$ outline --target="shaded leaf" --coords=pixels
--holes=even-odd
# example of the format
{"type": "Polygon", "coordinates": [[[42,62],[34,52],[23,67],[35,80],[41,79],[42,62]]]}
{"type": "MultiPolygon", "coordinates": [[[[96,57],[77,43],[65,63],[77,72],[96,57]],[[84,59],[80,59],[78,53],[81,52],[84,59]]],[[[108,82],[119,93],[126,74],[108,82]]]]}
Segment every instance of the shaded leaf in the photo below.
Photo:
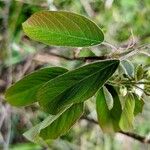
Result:
{"type": "Polygon", "coordinates": [[[135,73],[135,77],[136,81],[138,81],[142,79],[144,75],[144,71],[142,65],[138,65],[136,68],[135,73]]]}
{"type": "Polygon", "coordinates": [[[144,104],[144,101],[135,94],[133,94],[135,102],[135,106],[134,113],[135,116],[139,114],[139,113],[143,113],[142,112],[144,104]]]}
{"type": "Polygon", "coordinates": [[[69,106],[64,110],[58,114],[54,116],[51,115],[49,116],[43,121],[39,124],[32,128],[23,134],[29,140],[33,142],[38,143],[41,141],[49,139],[55,139],[62,135],[64,135],[72,126],[81,116],[83,112],[83,103],[79,103],[79,104],[72,105],[71,107],[69,106]]]}
{"type": "Polygon", "coordinates": [[[98,121],[100,126],[104,133],[105,132],[114,132],[113,123],[113,121],[111,117],[110,110],[108,108],[105,97],[104,93],[103,88],[99,90],[97,95],[96,102],[96,106],[98,121]]]}
{"type": "Polygon", "coordinates": [[[119,60],[109,60],[105,61],[95,62],[81,67],[74,70],[68,72],[46,83],[39,91],[37,97],[40,105],[43,109],[43,110],[52,114],[56,114],[57,113],[69,104],[82,102],[88,99],[93,96],[100,87],[110,78],[117,68],[119,64],[119,60]]]}
{"type": "Polygon", "coordinates": [[[105,95],[104,90],[103,88],[98,91],[96,101],[96,106],[98,121],[101,128],[104,132],[116,132],[120,130],[119,126],[119,122],[122,110],[121,107],[120,101],[118,95],[116,91],[112,86],[108,85],[106,86],[111,95],[112,95],[113,99],[114,103],[113,101],[113,106],[111,110],[109,110],[109,109],[106,102],[107,101],[107,97],[105,96],[106,94],[105,95]]]}
{"type": "Polygon", "coordinates": [[[30,37],[32,39],[49,45],[64,46],[82,47],[86,46],[90,46],[99,44],[104,40],[104,36],[101,30],[95,23],[83,16],[74,13],[63,11],[41,11],[32,15],[27,21],[23,23],[23,29],[26,35],[30,37]]]}
{"type": "Polygon", "coordinates": [[[121,115],[120,124],[119,122],[120,128],[124,131],[128,131],[132,129],[133,127],[134,116],[135,102],[134,98],[132,94],[128,93],[128,95],[126,97],[125,104],[121,115]]]}
{"type": "Polygon", "coordinates": [[[5,95],[6,99],[11,105],[18,106],[25,106],[33,103],[37,101],[37,100],[36,96],[37,92],[41,86],[50,80],[68,71],[66,69],[59,67],[53,67],[51,68],[45,68],[34,72],[26,76],[22,79],[13,85],[7,90],[5,95]]]}
{"type": "Polygon", "coordinates": [[[113,119],[114,129],[115,131],[119,131],[120,130],[119,123],[122,111],[122,107],[120,101],[120,99],[117,92],[114,88],[114,87],[110,85],[106,85],[106,87],[112,96],[113,98],[113,107],[110,111],[111,115],[113,119]]]}

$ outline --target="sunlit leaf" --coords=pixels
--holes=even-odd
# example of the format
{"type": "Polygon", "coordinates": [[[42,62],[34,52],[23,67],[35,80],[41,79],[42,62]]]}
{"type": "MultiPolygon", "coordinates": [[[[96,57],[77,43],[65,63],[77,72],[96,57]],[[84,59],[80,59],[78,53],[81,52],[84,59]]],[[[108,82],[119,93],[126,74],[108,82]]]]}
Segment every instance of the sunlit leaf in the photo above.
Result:
{"type": "Polygon", "coordinates": [[[68,71],[66,69],[59,67],[53,67],[51,68],[45,68],[34,72],[26,76],[22,79],[16,83],[7,90],[5,95],[6,99],[11,105],[18,106],[23,106],[31,104],[37,101],[37,100],[36,96],[37,92],[41,86],[50,80],[68,71]]]}
{"type": "Polygon", "coordinates": [[[57,113],[62,109],[69,104],[82,102],[88,99],[93,96],[100,87],[110,78],[117,68],[119,64],[119,60],[108,60],[106,61],[101,61],[92,63],[68,72],[46,83],[39,91],[37,97],[40,105],[43,109],[43,110],[52,114],[56,114],[57,113]]]}
{"type": "Polygon", "coordinates": [[[26,35],[30,37],[32,39],[49,45],[64,46],[82,47],[86,46],[90,46],[99,44],[104,40],[104,36],[101,30],[95,23],[83,16],[74,13],[63,11],[41,11],[32,15],[27,21],[23,23],[23,29],[26,35]]]}

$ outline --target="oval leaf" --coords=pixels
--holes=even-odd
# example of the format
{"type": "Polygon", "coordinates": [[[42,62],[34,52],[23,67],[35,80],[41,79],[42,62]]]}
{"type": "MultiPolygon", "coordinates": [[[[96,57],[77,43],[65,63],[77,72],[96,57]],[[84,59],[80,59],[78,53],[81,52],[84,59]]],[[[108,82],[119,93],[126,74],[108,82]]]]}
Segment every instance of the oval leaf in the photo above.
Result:
{"type": "Polygon", "coordinates": [[[39,91],[37,96],[39,104],[43,109],[43,110],[52,114],[56,114],[57,113],[62,109],[69,104],[78,103],[82,102],[88,99],[93,96],[100,87],[110,78],[117,68],[119,64],[119,60],[108,60],[106,61],[102,61],[89,64],[68,72],[46,83],[39,91]]]}
{"type": "Polygon", "coordinates": [[[95,23],[83,16],[73,13],[62,11],[41,11],[32,15],[27,21],[23,23],[23,29],[26,35],[28,36],[32,39],[49,45],[64,46],[80,47],[96,45],[101,43],[104,39],[104,36],[101,30],[95,23]]]}
{"type": "Polygon", "coordinates": [[[134,116],[135,102],[133,95],[129,93],[126,97],[126,99],[125,104],[121,115],[120,124],[119,122],[120,128],[124,131],[130,131],[133,127],[134,116]]]}
{"type": "Polygon", "coordinates": [[[106,96],[106,92],[104,91],[105,89],[103,88],[98,91],[96,101],[96,106],[98,121],[101,128],[104,132],[116,132],[120,130],[119,126],[119,122],[121,114],[122,111],[120,102],[119,97],[116,91],[112,86],[108,85],[106,85],[106,87],[109,93],[113,98],[113,106],[111,110],[110,111],[107,104],[107,100],[108,96],[106,96]]]}
{"type": "Polygon", "coordinates": [[[107,105],[105,96],[103,88],[99,90],[97,94],[96,103],[96,108],[98,120],[100,126],[103,132],[112,132],[114,131],[113,126],[113,122],[111,117],[110,110],[109,110],[107,105]]]}
{"type": "Polygon", "coordinates": [[[26,76],[22,79],[16,83],[7,90],[5,95],[6,99],[11,105],[18,106],[25,106],[33,103],[37,101],[37,100],[36,96],[37,92],[41,86],[50,80],[68,71],[69,70],[59,67],[54,67],[50,68],[45,68],[34,72],[26,76]]]}
{"type": "Polygon", "coordinates": [[[140,113],[142,113],[144,104],[144,100],[143,102],[142,98],[140,98],[135,94],[133,94],[135,102],[135,106],[134,113],[135,116],[139,114],[140,113]]]}
{"type": "Polygon", "coordinates": [[[113,120],[114,130],[115,132],[120,130],[119,123],[122,111],[122,106],[121,105],[119,96],[116,90],[113,86],[109,85],[106,85],[106,87],[112,96],[113,98],[113,108],[110,110],[111,116],[113,120]]]}
{"type": "Polygon", "coordinates": [[[81,116],[83,112],[83,103],[79,103],[72,106],[71,107],[64,110],[58,114],[54,116],[51,115],[49,116],[43,121],[39,124],[32,128],[23,134],[29,140],[33,142],[38,143],[41,141],[43,141],[42,139],[46,140],[47,139],[55,139],[62,135],[64,135],[72,126],[81,116]]]}

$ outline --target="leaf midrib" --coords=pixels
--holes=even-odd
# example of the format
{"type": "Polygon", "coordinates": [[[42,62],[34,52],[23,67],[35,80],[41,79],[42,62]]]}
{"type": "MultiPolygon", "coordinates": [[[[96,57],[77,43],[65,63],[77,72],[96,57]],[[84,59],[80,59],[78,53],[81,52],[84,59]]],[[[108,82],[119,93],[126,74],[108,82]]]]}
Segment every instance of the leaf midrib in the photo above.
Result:
{"type": "MultiPolygon", "coordinates": [[[[104,68],[99,70],[99,71],[96,72],[78,81],[64,90],[61,92],[50,101],[52,101],[59,96],[64,92],[73,86],[76,86],[74,85],[78,84],[83,81],[86,80],[86,79],[91,77],[92,76],[93,76],[103,70],[104,70],[110,66],[114,64],[113,62],[112,64],[111,64],[104,68]]],[[[47,83],[44,84],[48,84],[48,82],[51,82],[53,79],[52,80],[47,82],[47,83]]],[[[55,78],[54,78],[55,80],[57,79],[55,78]]],[[[61,75],[62,76],[65,74],[61,75]]],[[[40,89],[38,90],[40,91],[40,89]]],[[[67,73],[67,72],[66,71],[66,73],[67,73]]],[[[60,76],[59,75],[59,77],[60,77],[60,76]]],[[[39,92],[39,93],[40,93],[41,92],[39,92]]]]}
{"type": "MultiPolygon", "coordinates": [[[[78,83],[80,83],[86,79],[83,79],[81,80],[77,83],[71,86],[70,88],[74,88],[72,87],[78,84],[81,85],[78,83]]],[[[89,89],[89,88],[83,93],[82,93],[80,97],[84,97],[83,96],[89,89]]],[[[95,76],[96,73],[93,74],[87,77],[89,78],[93,76],[95,76]]],[[[103,69],[98,71],[97,72],[97,73],[103,70],[105,69],[103,69]]],[[[61,104],[62,105],[57,105],[59,106],[63,105],[61,104]]],[[[110,66],[109,64],[108,68],[110,66]]],[[[106,66],[105,70],[107,68],[106,66]]],[[[105,80],[104,84],[106,82],[105,80]]],[[[54,100],[56,98],[55,96],[54,100]]],[[[109,73],[109,75],[110,75],[110,74],[109,73]]],[[[59,96],[59,95],[58,94],[58,96],[59,96]]],[[[66,102],[66,101],[65,100],[65,102],[66,102]]]]}
{"type": "MultiPolygon", "coordinates": [[[[62,36],[74,38],[87,41],[96,42],[101,42],[102,40],[101,39],[97,40],[86,38],[72,35],[66,35],[68,34],[64,35],[66,34],[52,32],[51,31],[47,29],[47,30],[43,28],[40,27],[40,29],[33,29],[32,28],[35,28],[33,27],[24,27],[24,29],[27,28],[28,31],[28,28],[30,28],[32,29],[32,31],[30,32],[35,32],[33,30],[38,30],[42,31],[41,30],[45,32],[49,32],[51,34],[58,35],[62,35],[62,36]]],[[[30,24],[29,26],[31,26],[30,24]]],[[[37,27],[36,26],[36,28],[37,28],[37,27]]],[[[48,36],[47,35],[47,37],[48,37],[48,36]]]]}

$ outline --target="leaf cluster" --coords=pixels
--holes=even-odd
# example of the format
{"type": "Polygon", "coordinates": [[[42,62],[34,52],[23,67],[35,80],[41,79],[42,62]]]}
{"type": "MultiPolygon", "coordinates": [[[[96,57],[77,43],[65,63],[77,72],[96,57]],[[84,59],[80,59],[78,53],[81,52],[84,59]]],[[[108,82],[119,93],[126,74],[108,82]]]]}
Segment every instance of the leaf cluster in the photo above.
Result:
{"type": "MultiPolygon", "coordinates": [[[[43,142],[43,140],[55,139],[65,134],[82,115],[84,111],[84,105],[85,101],[96,95],[96,104],[97,116],[100,127],[105,132],[117,132],[121,130],[128,131],[133,128],[134,117],[142,111],[144,103],[142,99],[141,95],[137,96],[135,91],[131,91],[135,85],[143,80],[143,78],[148,77],[147,72],[144,71],[142,66],[137,66],[136,71],[130,62],[125,60],[120,63],[120,59],[110,59],[101,61],[91,62],[73,70],[68,70],[61,67],[53,67],[40,69],[26,76],[8,89],[5,96],[8,102],[12,105],[17,107],[30,105],[38,102],[39,108],[48,114],[47,118],[25,133],[24,136],[28,139],[34,142],[43,142]],[[120,96],[121,94],[125,101],[122,104],[120,96]]],[[[48,45],[76,47],[89,47],[101,44],[104,40],[104,36],[102,31],[94,22],[83,16],[73,13],[62,11],[41,11],[32,15],[27,21],[23,23],[23,29],[26,35],[32,39],[48,45]]],[[[92,56],[94,59],[95,55],[90,49],[85,49],[84,51],[80,51],[79,57],[87,57],[92,56]]]]}

